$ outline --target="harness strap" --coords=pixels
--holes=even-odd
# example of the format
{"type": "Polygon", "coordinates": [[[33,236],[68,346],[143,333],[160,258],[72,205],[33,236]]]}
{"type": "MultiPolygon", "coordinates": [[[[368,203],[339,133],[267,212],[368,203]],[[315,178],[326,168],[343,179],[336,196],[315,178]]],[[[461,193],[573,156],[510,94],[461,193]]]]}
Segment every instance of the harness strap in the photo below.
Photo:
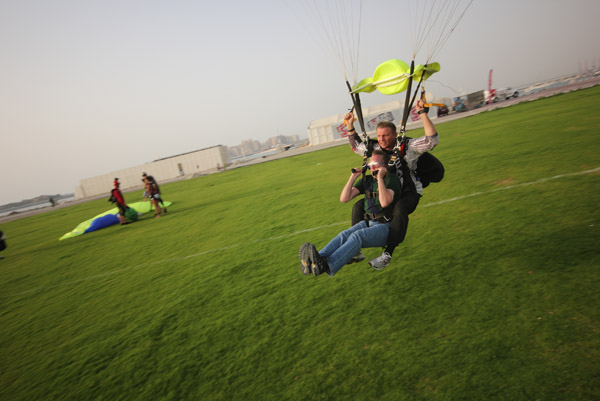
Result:
{"type": "Polygon", "coordinates": [[[382,212],[373,214],[371,213],[365,213],[364,216],[365,220],[369,220],[376,221],[380,223],[385,223],[391,221],[393,216],[393,210],[390,208],[385,208],[382,212]]]}
{"type": "Polygon", "coordinates": [[[378,192],[373,192],[372,190],[373,176],[369,175],[364,177],[363,182],[363,191],[365,194],[365,209],[374,214],[381,213],[383,209],[380,206],[376,200],[379,196],[378,192]]]}
{"type": "Polygon", "coordinates": [[[411,173],[405,158],[406,153],[408,144],[408,138],[402,138],[400,143],[396,142],[396,146],[394,148],[392,157],[390,159],[390,163],[397,164],[399,161],[403,179],[402,192],[412,192],[417,193],[415,182],[413,181],[411,173]]]}

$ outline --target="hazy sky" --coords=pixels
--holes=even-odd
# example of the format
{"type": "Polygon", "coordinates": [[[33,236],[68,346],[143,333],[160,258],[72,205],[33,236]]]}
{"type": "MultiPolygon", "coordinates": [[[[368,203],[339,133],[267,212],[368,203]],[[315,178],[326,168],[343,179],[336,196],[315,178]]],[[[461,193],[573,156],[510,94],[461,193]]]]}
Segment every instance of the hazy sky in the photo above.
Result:
{"type": "MultiPolygon", "coordinates": [[[[155,159],[220,144],[232,146],[250,138],[262,141],[272,136],[297,134],[304,137],[310,121],[342,112],[351,105],[340,70],[334,59],[317,44],[300,6],[303,0],[208,1],[46,0],[0,0],[0,205],[40,195],[73,192],[81,179],[148,162],[155,159]]],[[[440,97],[487,88],[488,71],[494,68],[494,87],[516,86],[578,72],[582,68],[600,65],[600,0],[475,0],[451,37],[435,59],[443,68],[427,85],[427,90],[440,97]]],[[[364,0],[358,78],[369,77],[379,63],[394,58],[411,61],[409,28],[403,0],[364,0]]],[[[363,95],[365,107],[397,99],[378,94],[363,95]]]]}

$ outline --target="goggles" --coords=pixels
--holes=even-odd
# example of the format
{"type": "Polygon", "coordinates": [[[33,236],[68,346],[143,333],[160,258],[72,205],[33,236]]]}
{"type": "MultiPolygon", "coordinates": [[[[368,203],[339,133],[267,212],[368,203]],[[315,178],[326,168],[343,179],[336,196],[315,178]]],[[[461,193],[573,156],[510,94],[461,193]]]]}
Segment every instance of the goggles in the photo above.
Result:
{"type": "Polygon", "coordinates": [[[369,168],[375,166],[384,167],[385,165],[386,164],[382,162],[378,162],[372,161],[367,164],[367,165],[369,168]]]}

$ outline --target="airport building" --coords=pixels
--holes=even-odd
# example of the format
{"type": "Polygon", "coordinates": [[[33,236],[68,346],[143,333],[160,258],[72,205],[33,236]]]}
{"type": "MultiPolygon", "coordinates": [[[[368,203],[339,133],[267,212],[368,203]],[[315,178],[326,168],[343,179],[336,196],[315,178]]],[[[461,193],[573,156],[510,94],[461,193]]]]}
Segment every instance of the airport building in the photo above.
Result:
{"type": "Polygon", "coordinates": [[[168,181],[210,173],[229,164],[230,160],[227,147],[222,145],[216,146],[156,160],[146,164],[115,171],[102,175],[81,180],[79,185],[75,190],[75,199],[82,199],[110,193],[115,178],[119,178],[122,190],[141,188],[143,184],[141,180],[144,172],[154,177],[160,184],[168,181]]]}
{"type": "MultiPolygon", "coordinates": [[[[329,117],[317,120],[311,122],[308,128],[308,138],[310,146],[336,141],[347,137],[347,133],[343,119],[345,114],[338,114],[329,117]]],[[[379,105],[363,108],[363,115],[367,134],[371,136],[375,134],[377,124],[381,121],[390,121],[394,123],[399,127],[401,123],[404,106],[404,99],[397,99],[397,100],[379,105]]],[[[409,116],[407,126],[420,120],[420,119],[413,107],[409,116]]],[[[437,112],[437,107],[432,107],[429,114],[433,118],[437,112]]],[[[356,129],[360,132],[359,122],[355,122],[356,129]]]]}
{"type": "MultiPolygon", "coordinates": [[[[227,146],[219,145],[212,147],[190,152],[161,159],[142,165],[136,166],[81,180],[79,185],[75,190],[75,198],[80,199],[93,197],[108,194],[112,188],[114,178],[119,178],[122,191],[142,188],[141,176],[143,172],[153,176],[160,183],[176,180],[186,177],[190,178],[196,176],[210,173],[231,163],[229,152],[227,146]]],[[[338,114],[329,117],[317,120],[311,122],[308,128],[308,135],[309,145],[312,146],[344,140],[348,136],[343,120],[344,114],[338,114]]],[[[381,121],[393,121],[398,127],[401,123],[404,100],[400,98],[394,101],[378,105],[363,108],[363,114],[367,133],[372,137],[375,133],[377,124],[381,121]]],[[[409,116],[408,127],[420,120],[419,116],[413,108],[409,116]]],[[[432,106],[431,116],[435,115],[436,108],[432,106]]],[[[360,131],[358,123],[355,123],[356,128],[360,131]]]]}

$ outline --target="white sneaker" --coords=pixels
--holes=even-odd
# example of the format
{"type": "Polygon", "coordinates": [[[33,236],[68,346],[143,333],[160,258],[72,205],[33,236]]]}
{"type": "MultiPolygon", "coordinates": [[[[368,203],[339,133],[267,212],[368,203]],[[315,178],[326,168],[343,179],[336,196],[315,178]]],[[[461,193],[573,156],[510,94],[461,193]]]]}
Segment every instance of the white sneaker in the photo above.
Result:
{"type": "Polygon", "coordinates": [[[391,262],[392,256],[388,253],[383,251],[382,255],[369,261],[369,265],[375,269],[380,270],[388,266],[391,262]]]}

